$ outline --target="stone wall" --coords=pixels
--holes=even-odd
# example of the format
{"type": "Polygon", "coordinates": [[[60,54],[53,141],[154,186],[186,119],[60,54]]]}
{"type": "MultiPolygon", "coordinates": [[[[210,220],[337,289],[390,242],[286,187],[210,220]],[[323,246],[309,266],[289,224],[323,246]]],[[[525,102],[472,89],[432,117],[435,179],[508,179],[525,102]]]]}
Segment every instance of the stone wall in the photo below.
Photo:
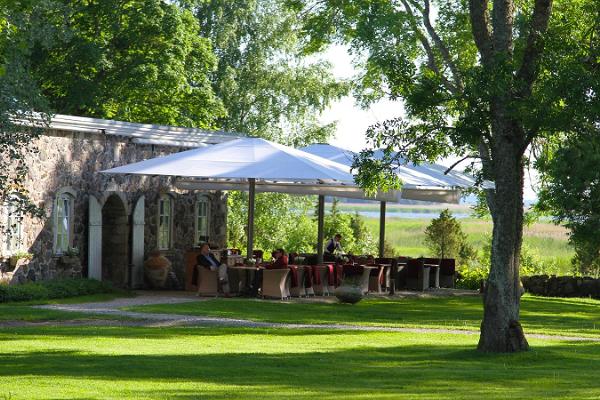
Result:
{"type": "Polygon", "coordinates": [[[532,294],[543,296],[556,297],[587,297],[600,298],[600,279],[596,279],[588,277],[558,276],[539,275],[535,276],[526,276],[521,278],[524,287],[526,291],[532,294]]]}
{"type": "MultiPolygon", "coordinates": [[[[171,178],[161,177],[110,176],[98,173],[102,170],[183,150],[175,147],[147,145],[132,143],[129,138],[82,132],[48,131],[36,141],[38,151],[28,159],[30,170],[26,185],[35,204],[43,208],[46,216],[43,220],[25,217],[23,225],[24,248],[35,255],[30,264],[37,279],[48,279],[56,274],[57,258],[54,252],[53,214],[57,192],[65,189],[75,194],[73,222],[73,246],[79,247],[84,276],[87,270],[88,216],[89,195],[95,196],[102,206],[111,195],[117,195],[124,203],[129,221],[137,200],[143,195],[145,199],[145,256],[157,247],[158,200],[161,193],[169,193],[174,200],[173,231],[173,247],[163,254],[170,259],[181,286],[183,286],[184,268],[184,252],[194,246],[194,205],[197,193],[177,191],[171,184],[171,178]]],[[[222,192],[206,193],[211,202],[211,224],[210,241],[217,246],[224,246],[226,242],[226,221],[227,211],[226,198],[222,192]]],[[[7,259],[0,257],[0,268],[7,269],[7,259]]]]}

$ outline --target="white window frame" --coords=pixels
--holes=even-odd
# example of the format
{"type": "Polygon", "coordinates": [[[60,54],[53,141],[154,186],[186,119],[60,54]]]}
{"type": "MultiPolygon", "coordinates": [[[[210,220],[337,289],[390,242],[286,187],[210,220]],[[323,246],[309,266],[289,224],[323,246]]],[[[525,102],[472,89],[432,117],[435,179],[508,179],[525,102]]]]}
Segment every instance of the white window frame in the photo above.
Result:
{"type": "Polygon", "coordinates": [[[5,239],[2,244],[2,253],[6,256],[10,256],[23,249],[23,217],[22,213],[17,213],[16,207],[8,200],[3,206],[5,215],[4,222],[5,232],[1,232],[5,239]]]}
{"type": "Polygon", "coordinates": [[[59,256],[63,254],[71,247],[73,247],[74,225],[74,216],[75,192],[69,189],[65,189],[58,192],[54,204],[54,230],[54,254],[59,256]]]}
{"type": "Polygon", "coordinates": [[[210,237],[210,198],[206,195],[199,195],[196,200],[195,205],[194,225],[195,239],[195,243],[198,247],[202,242],[208,242],[210,237]],[[201,232],[202,224],[202,220],[200,219],[204,219],[204,226],[205,230],[201,232]],[[201,207],[204,206],[204,211],[205,215],[201,215],[201,207]]]}
{"type": "Polygon", "coordinates": [[[173,222],[174,206],[173,197],[168,194],[164,194],[159,197],[157,215],[157,246],[159,250],[168,250],[172,248],[173,240],[172,241],[173,231],[173,222]],[[168,201],[168,205],[166,208],[163,204],[168,201]],[[166,240],[162,235],[167,235],[166,240]],[[162,222],[166,220],[166,224],[162,222]]]}

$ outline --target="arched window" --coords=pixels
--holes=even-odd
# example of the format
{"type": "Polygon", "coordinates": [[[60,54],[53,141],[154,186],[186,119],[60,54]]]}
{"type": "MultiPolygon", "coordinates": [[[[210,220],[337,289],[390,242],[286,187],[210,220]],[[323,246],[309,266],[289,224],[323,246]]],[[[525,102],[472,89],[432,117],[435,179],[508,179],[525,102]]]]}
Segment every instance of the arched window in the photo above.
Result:
{"type": "Polygon", "coordinates": [[[9,200],[3,205],[3,212],[5,216],[3,227],[4,232],[0,232],[4,238],[2,245],[2,253],[7,256],[9,256],[22,249],[23,241],[23,235],[22,222],[23,216],[21,212],[19,212],[15,204],[9,200]]]}
{"type": "Polygon", "coordinates": [[[209,242],[209,226],[210,222],[209,207],[210,203],[208,197],[204,195],[199,195],[196,202],[195,213],[195,243],[198,245],[204,242],[209,242]]]}
{"type": "Polygon", "coordinates": [[[71,247],[73,247],[73,231],[74,203],[75,195],[73,191],[69,189],[60,190],[57,195],[54,206],[54,253],[60,255],[66,252],[71,247]]]}
{"type": "Polygon", "coordinates": [[[173,202],[171,196],[165,194],[160,196],[159,200],[158,209],[158,250],[167,250],[171,248],[172,244],[173,207],[173,202]]]}

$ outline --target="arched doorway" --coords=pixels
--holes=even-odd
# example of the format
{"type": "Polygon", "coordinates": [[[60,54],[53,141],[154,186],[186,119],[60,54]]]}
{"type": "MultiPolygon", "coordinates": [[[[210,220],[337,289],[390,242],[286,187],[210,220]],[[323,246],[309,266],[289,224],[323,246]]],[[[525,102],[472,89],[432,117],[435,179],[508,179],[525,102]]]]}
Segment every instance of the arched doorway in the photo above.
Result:
{"type": "Polygon", "coordinates": [[[128,217],[125,205],[119,196],[113,194],[108,197],[102,209],[102,280],[110,281],[117,287],[128,287],[129,242],[129,228],[128,217]]]}

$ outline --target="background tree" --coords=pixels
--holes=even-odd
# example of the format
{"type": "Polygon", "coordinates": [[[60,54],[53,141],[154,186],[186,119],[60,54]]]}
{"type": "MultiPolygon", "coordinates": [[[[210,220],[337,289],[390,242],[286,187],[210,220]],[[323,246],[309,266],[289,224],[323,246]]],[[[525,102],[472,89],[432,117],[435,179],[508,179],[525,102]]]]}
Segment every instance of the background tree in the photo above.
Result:
{"type": "Polygon", "coordinates": [[[50,46],[42,46],[40,42],[35,42],[30,57],[32,70],[53,110],[60,113],[137,122],[211,128],[217,127],[217,120],[225,114],[222,104],[213,92],[208,75],[215,69],[217,61],[208,39],[201,37],[199,24],[190,12],[162,0],[112,0],[98,1],[53,0],[44,3],[44,12],[39,16],[58,39],[50,46]]]}
{"type": "Polygon", "coordinates": [[[451,213],[447,208],[440,213],[438,218],[432,219],[430,223],[425,230],[425,238],[424,242],[429,251],[438,258],[455,258],[460,263],[473,256],[474,252],[472,248],[467,242],[467,236],[463,231],[460,223],[451,213]]]}
{"type": "MultiPolygon", "coordinates": [[[[32,143],[39,133],[33,122],[39,120],[38,115],[47,123],[49,119],[47,103],[41,95],[37,82],[32,76],[29,60],[33,42],[37,40],[41,46],[48,46],[52,41],[52,35],[46,31],[38,18],[39,8],[35,1],[5,1],[0,4],[0,205],[10,204],[12,210],[18,215],[28,214],[39,215],[41,210],[29,200],[29,194],[23,185],[28,169],[25,159],[28,153],[35,151],[32,143]],[[25,126],[17,121],[25,122],[25,126]]],[[[10,230],[0,220],[0,235],[10,234],[10,230]]]]}
{"type": "Polygon", "coordinates": [[[218,121],[225,130],[242,132],[297,147],[308,144],[326,141],[334,132],[335,124],[321,124],[318,119],[321,113],[333,102],[347,93],[348,85],[333,78],[330,64],[314,57],[308,58],[300,52],[298,14],[285,7],[283,0],[252,0],[241,2],[214,0],[190,0],[180,2],[192,10],[199,22],[202,36],[209,38],[218,59],[217,69],[211,75],[213,89],[225,106],[227,114],[218,121]]]}
{"type": "Polygon", "coordinates": [[[599,64],[592,45],[598,13],[597,1],[562,1],[554,6],[552,0],[517,1],[507,0],[432,1],[428,0],[350,0],[342,2],[333,0],[311,1],[289,0],[290,4],[303,14],[306,22],[308,51],[319,50],[333,41],[347,43],[365,67],[361,77],[359,97],[365,104],[383,96],[403,100],[407,119],[399,118],[375,126],[366,133],[372,145],[385,148],[383,160],[372,160],[372,151],[365,151],[356,159],[357,180],[367,188],[396,185],[394,170],[403,159],[418,163],[452,155],[481,162],[472,165],[482,177],[493,181],[496,189],[486,191],[486,199],[494,223],[490,272],[484,297],[484,313],[478,349],[485,351],[508,352],[526,350],[528,346],[519,323],[519,258],[522,241],[523,211],[523,172],[527,159],[525,155],[531,144],[569,130],[585,119],[584,107],[595,100],[597,91],[590,92],[588,83],[575,79],[578,73],[590,74],[599,64]]]}

